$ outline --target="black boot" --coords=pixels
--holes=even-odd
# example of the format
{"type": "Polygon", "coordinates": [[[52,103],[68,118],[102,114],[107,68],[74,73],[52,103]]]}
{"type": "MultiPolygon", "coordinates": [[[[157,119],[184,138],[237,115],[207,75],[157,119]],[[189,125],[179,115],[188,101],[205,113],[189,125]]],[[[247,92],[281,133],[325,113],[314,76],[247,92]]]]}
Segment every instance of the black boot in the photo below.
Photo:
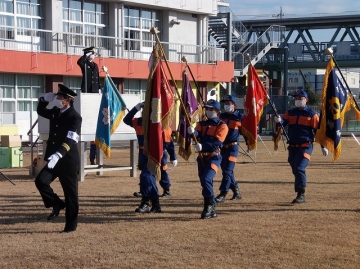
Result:
{"type": "Polygon", "coordinates": [[[91,165],[95,165],[95,163],[94,159],[90,159],[90,163],[91,165]]]}
{"type": "Polygon", "coordinates": [[[158,197],[157,199],[152,200],[152,206],[150,210],[150,213],[161,213],[161,209],[158,197]]]}
{"type": "Polygon", "coordinates": [[[221,191],[220,193],[215,199],[217,203],[221,203],[225,201],[225,198],[227,194],[227,191],[221,191]]]}
{"type": "Polygon", "coordinates": [[[149,202],[150,200],[148,196],[143,196],[141,202],[141,203],[138,208],[135,209],[135,212],[142,213],[148,213],[149,211],[149,202]]]}
{"type": "Polygon", "coordinates": [[[170,192],[169,188],[164,188],[163,190],[163,194],[159,197],[165,197],[163,198],[168,197],[171,195],[170,192]]]}
{"type": "Polygon", "coordinates": [[[142,197],[142,193],[140,192],[135,192],[134,191],[133,196],[138,197],[142,197]]]}
{"type": "Polygon", "coordinates": [[[305,198],[305,188],[303,188],[298,192],[297,193],[297,197],[291,202],[294,203],[304,203],[306,201],[305,198]]]}
{"type": "Polygon", "coordinates": [[[215,218],[217,216],[215,210],[215,205],[213,203],[213,197],[207,197],[209,198],[204,198],[204,209],[201,215],[201,218],[204,219],[215,218]]]}
{"type": "Polygon", "coordinates": [[[230,189],[233,191],[233,195],[231,199],[229,200],[239,200],[243,197],[242,196],[238,187],[234,187],[230,189]]]}

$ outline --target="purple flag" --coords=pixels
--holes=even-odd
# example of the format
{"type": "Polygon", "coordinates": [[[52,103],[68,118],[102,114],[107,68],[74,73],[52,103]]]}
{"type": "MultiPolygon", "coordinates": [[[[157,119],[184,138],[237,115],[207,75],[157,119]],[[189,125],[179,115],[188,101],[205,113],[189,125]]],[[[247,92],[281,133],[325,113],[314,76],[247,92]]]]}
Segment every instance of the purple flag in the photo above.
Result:
{"type": "MultiPolygon", "coordinates": [[[[192,124],[198,121],[202,111],[198,104],[193,92],[186,72],[184,70],[183,75],[182,100],[188,115],[189,119],[192,124]]],[[[177,142],[179,146],[179,155],[186,160],[188,160],[192,152],[191,140],[192,136],[187,133],[187,129],[188,125],[184,111],[181,109],[179,120],[178,133],[178,137],[177,142]]]]}

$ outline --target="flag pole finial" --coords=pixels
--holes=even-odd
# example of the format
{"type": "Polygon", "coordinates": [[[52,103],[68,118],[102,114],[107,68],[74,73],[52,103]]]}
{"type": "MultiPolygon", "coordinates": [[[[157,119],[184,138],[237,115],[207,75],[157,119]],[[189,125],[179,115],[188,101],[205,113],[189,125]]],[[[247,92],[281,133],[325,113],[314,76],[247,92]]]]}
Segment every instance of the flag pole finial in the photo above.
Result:
{"type": "Polygon", "coordinates": [[[249,61],[251,61],[251,58],[249,53],[246,53],[245,55],[245,59],[249,61]]]}
{"type": "Polygon", "coordinates": [[[186,56],[182,56],[181,61],[185,63],[187,63],[187,61],[186,56]]]}
{"type": "Polygon", "coordinates": [[[326,49],[325,53],[328,55],[333,55],[333,51],[331,47],[330,47],[326,49]]]}
{"type": "Polygon", "coordinates": [[[102,70],[108,75],[108,67],[106,66],[102,66],[102,70]]]}
{"type": "Polygon", "coordinates": [[[158,27],[152,27],[150,30],[151,34],[155,35],[156,34],[159,32],[157,28],[158,27]]]}

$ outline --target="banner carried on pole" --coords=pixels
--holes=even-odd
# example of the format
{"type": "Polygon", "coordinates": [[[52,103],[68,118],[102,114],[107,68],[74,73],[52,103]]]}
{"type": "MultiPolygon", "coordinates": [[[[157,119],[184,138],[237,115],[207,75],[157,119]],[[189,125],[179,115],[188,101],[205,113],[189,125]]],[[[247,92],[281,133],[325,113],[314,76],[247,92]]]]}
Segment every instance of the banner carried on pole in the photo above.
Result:
{"type": "Polygon", "coordinates": [[[181,97],[187,113],[186,116],[185,111],[181,110],[179,119],[179,123],[177,131],[178,135],[177,142],[179,146],[179,155],[186,160],[188,160],[193,151],[191,143],[193,137],[187,133],[187,128],[189,125],[186,118],[187,114],[190,119],[190,124],[193,124],[198,121],[202,113],[202,108],[199,106],[192,89],[190,83],[187,73],[184,70],[183,74],[183,78],[182,95],[181,97]]]}
{"type": "Polygon", "coordinates": [[[250,62],[249,66],[248,77],[248,86],[245,99],[244,106],[244,116],[242,120],[242,131],[243,135],[247,138],[247,145],[250,150],[254,150],[256,147],[258,132],[257,127],[263,113],[263,109],[268,103],[267,94],[263,84],[258,75],[253,65],[250,62]]]}
{"type": "Polygon", "coordinates": [[[323,84],[322,97],[322,104],[320,116],[320,127],[317,131],[315,141],[319,143],[333,153],[333,161],[336,161],[340,157],[341,151],[341,135],[344,119],[346,112],[350,110],[352,106],[351,98],[348,95],[347,89],[343,85],[336,73],[335,64],[332,57],[331,57],[327,66],[323,84]]]}
{"type": "Polygon", "coordinates": [[[109,75],[107,74],[105,78],[105,83],[103,91],[102,96],[98,117],[96,133],[95,142],[98,147],[103,150],[104,154],[108,157],[110,157],[111,146],[111,142],[110,137],[115,131],[117,129],[125,114],[126,105],[119,92],[116,86],[109,75]]]}
{"type": "Polygon", "coordinates": [[[148,79],[145,102],[143,110],[144,145],[144,154],[148,156],[148,161],[147,166],[150,172],[154,174],[156,178],[160,178],[160,168],[163,151],[163,146],[162,131],[166,128],[170,126],[175,114],[175,110],[174,95],[163,68],[162,61],[158,49],[155,45],[152,54],[152,65],[148,79]]]}

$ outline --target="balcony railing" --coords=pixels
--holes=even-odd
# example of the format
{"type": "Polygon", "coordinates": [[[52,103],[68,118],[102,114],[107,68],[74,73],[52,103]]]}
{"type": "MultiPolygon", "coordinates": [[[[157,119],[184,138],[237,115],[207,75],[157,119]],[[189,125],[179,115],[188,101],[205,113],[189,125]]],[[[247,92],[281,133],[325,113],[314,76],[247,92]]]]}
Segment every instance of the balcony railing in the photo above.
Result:
{"type": "MultiPolygon", "coordinates": [[[[125,38],[118,38],[106,36],[100,36],[72,33],[59,33],[46,30],[10,27],[4,26],[0,26],[0,49],[21,51],[44,52],[58,54],[77,55],[81,55],[86,47],[95,46],[101,57],[112,58],[119,58],[137,60],[148,60],[156,41],[148,40],[141,40],[125,38]]],[[[214,64],[218,61],[224,61],[224,49],[213,46],[209,46],[189,45],[177,43],[162,42],[163,47],[168,61],[173,62],[181,62],[182,56],[186,56],[188,63],[214,64]]]]}

